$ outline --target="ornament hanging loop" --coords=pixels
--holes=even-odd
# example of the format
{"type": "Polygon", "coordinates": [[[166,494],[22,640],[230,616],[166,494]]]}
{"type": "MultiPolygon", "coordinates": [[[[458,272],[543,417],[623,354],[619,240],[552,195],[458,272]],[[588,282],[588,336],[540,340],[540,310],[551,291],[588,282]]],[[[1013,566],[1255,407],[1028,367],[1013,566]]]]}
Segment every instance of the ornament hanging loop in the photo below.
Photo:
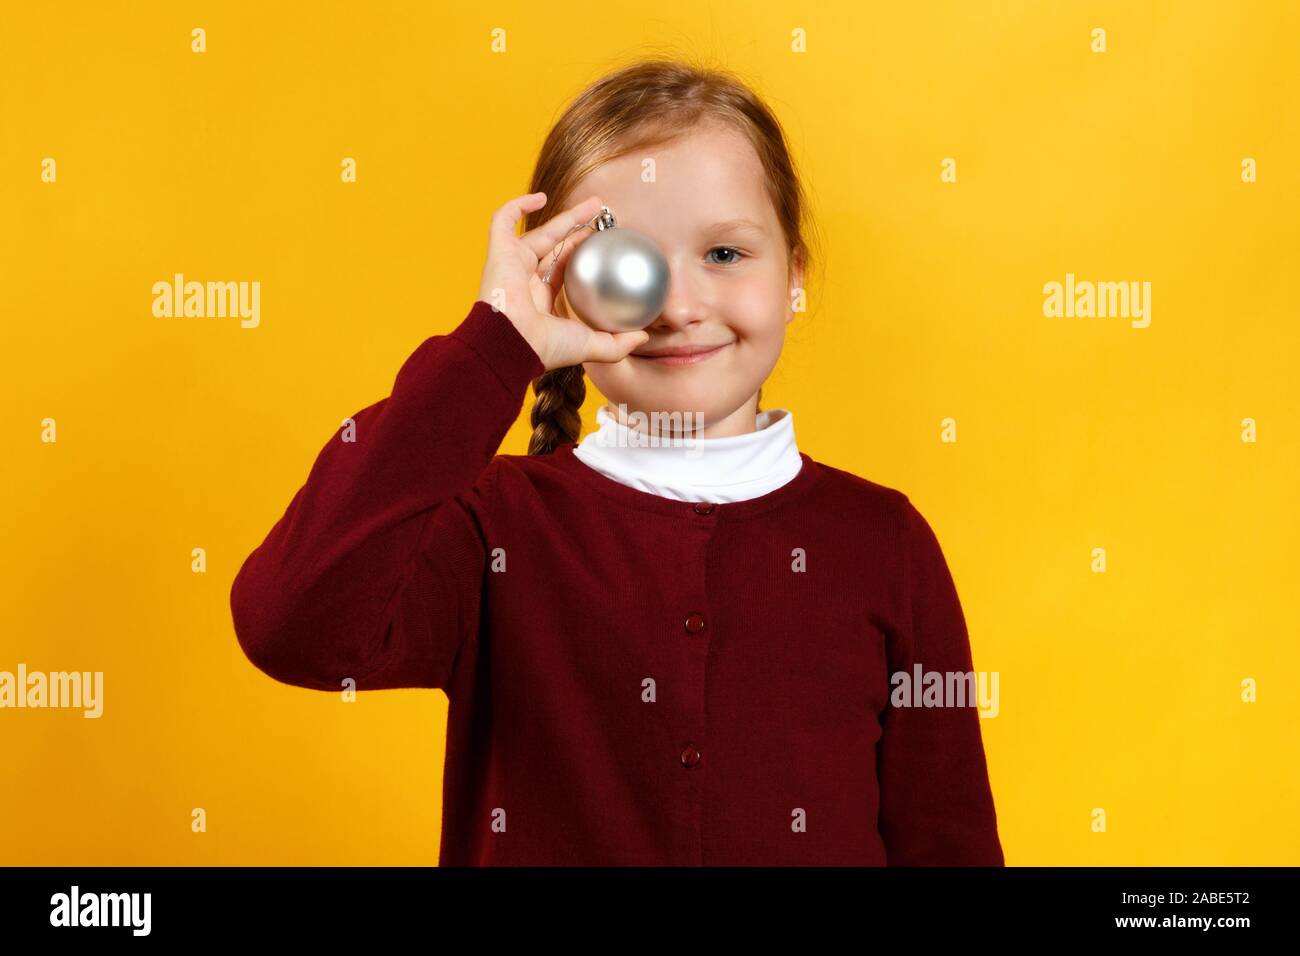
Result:
{"type": "Polygon", "coordinates": [[[564,244],[568,237],[578,230],[589,228],[599,231],[615,228],[617,224],[616,220],[608,206],[602,205],[601,212],[588,221],[575,225],[567,231],[554,251],[552,260],[542,281],[548,285],[564,244]]]}

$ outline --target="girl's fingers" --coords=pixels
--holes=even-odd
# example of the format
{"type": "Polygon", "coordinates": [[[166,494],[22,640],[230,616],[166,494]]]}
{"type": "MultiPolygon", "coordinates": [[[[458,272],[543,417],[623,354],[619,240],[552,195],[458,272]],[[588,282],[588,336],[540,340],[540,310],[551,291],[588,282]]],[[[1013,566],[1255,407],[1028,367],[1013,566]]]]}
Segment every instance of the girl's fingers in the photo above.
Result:
{"type": "Polygon", "coordinates": [[[490,239],[494,244],[500,240],[518,238],[516,232],[518,224],[525,214],[541,207],[545,202],[545,196],[539,193],[512,198],[494,212],[490,224],[490,239]]]}
{"type": "Polygon", "coordinates": [[[545,253],[539,260],[535,273],[539,280],[549,276],[548,286],[557,292],[563,288],[568,264],[580,244],[595,231],[591,229],[577,230],[570,235],[559,250],[558,256],[554,254],[554,250],[545,253]]]}
{"type": "Polygon", "coordinates": [[[564,240],[564,249],[560,251],[562,260],[571,246],[593,229],[575,230],[575,226],[588,224],[600,211],[602,204],[598,196],[591,196],[520,237],[540,261],[549,265],[555,248],[564,240]]]}
{"type": "MultiPolygon", "coordinates": [[[[549,278],[547,285],[553,290],[563,290],[568,265],[579,246],[597,232],[589,223],[599,212],[602,204],[597,197],[592,197],[574,209],[578,210],[572,217],[572,224],[581,223],[587,228],[573,230],[573,225],[561,222],[561,230],[567,226],[567,230],[560,233],[559,244],[539,257],[536,273],[539,279],[549,278]]],[[[566,213],[561,219],[570,219],[569,214],[566,213]]]]}

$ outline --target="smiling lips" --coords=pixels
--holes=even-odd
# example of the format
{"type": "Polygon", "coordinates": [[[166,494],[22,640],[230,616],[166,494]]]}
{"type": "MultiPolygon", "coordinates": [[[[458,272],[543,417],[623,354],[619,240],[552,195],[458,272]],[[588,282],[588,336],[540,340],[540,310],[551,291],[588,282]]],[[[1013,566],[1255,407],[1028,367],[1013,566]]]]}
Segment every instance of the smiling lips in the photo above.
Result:
{"type": "Polygon", "coordinates": [[[629,356],[659,364],[673,366],[681,366],[699,363],[719,353],[732,343],[726,343],[719,345],[686,345],[629,353],[629,356]]]}

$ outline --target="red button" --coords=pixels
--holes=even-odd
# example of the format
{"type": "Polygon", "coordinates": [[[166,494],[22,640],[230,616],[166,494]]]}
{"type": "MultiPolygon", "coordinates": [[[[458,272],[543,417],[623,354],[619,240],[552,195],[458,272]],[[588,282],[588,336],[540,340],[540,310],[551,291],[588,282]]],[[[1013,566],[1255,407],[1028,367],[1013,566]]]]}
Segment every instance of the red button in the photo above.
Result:
{"type": "Polygon", "coordinates": [[[686,631],[693,634],[698,633],[704,629],[705,625],[705,620],[702,614],[698,613],[693,613],[685,620],[685,627],[686,631]]]}
{"type": "Polygon", "coordinates": [[[712,513],[714,509],[714,504],[701,502],[694,505],[694,512],[701,515],[708,515],[712,513]]]}
{"type": "Polygon", "coordinates": [[[691,746],[687,746],[681,753],[681,761],[683,765],[688,768],[696,766],[699,762],[701,758],[699,751],[695,748],[691,746]]]}

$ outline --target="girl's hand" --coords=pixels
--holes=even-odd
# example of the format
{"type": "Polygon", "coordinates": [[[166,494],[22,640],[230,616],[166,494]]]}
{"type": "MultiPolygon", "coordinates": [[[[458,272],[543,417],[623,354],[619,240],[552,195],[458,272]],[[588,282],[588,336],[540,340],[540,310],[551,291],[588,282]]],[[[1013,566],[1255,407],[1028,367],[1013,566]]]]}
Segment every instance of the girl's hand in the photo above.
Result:
{"type": "Polygon", "coordinates": [[[553,314],[556,292],[564,285],[565,267],[575,248],[596,230],[590,228],[569,232],[574,225],[590,222],[601,209],[601,200],[594,195],[521,236],[515,232],[522,215],[543,207],[547,200],[542,192],[511,199],[495,212],[490,223],[488,250],[478,297],[502,311],[532,347],[548,370],[590,362],[613,363],[650,339],[645,331],[611,333],[596,331],[577,319],[559,317],[553,314]],[[565,241],[548,284],[542,281],[561,240],[565,241]]]}

